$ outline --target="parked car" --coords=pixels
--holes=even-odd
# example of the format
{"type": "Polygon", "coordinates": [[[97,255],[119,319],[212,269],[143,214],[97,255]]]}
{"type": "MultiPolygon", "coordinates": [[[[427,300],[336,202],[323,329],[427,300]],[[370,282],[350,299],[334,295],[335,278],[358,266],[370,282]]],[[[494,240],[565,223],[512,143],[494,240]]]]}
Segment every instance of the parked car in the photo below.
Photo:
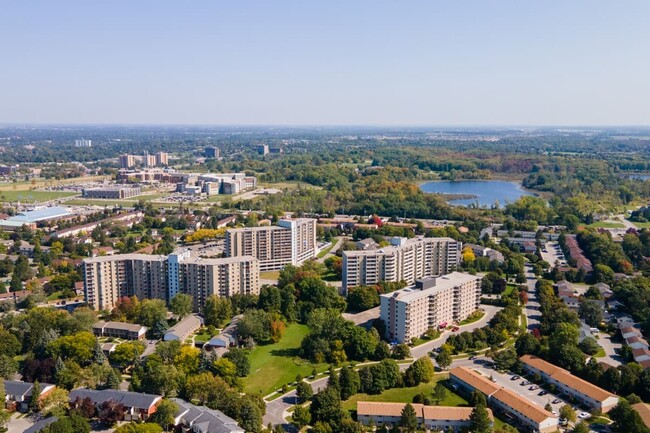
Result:
{"type": "Polygon", "coordinates": [[[528,389],[532,391],[535,390],[539,389],[539,386],[535,385],[533,385],[528,388],[528,389]]]}
{"type": "Polygon", "coordinates": [[[548,394],[548,391],[544,390],[541,390],[538,394],[538,395],[543,396],[548,394]]]}
{"type": "Polygon", "coordinates": [[[582,412],[577,416],[581,419],[586,419],[590,417],[591,415],[589,413],[585,412],[582,412]]]}
{"type": "Polygon", "coordinates": [[[520,383],[521,386],[525,386],[530,385],[530,382],[527,380],[525,380],[520,383]]]}
{"type": "Polygon", "coordinates": [[[562,400],[558,398],[555,398],[552,402],[552,404],[557,404],[562,403],[562,400]]]}
{"type": "Polygon", "coordinates": [[[511,380],[519,380],[520,378],[520,376],[516,375],[515,375],[511,377],[511,380]]]}

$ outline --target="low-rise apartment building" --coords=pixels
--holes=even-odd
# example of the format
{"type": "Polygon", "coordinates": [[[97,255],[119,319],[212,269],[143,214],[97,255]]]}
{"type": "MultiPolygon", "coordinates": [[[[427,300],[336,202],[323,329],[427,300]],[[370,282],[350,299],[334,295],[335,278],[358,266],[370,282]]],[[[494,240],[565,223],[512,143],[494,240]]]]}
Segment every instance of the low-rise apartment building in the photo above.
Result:
{"type": "Polygon", "coordinates": [[[170,341],[174,340],[182,343],[203,326],[203,320],[200,316],[192,314],[182,319],[166,332],[163,338],[164,341],[170,341]]]}
{"type": "Polygon", "coordinates": [[[524,366],[524,370],[530,373],[539,375],[546,383],[554,385],[558,391],[573,398],[581,404],[586,406],[591,409],[606,413],[618,404],[619,397],[601,388],[571,374],[570,372],[533,355],[524,355],[520,359],[524,366]]]}
{"type": "MultiPolygon", "coordinates": [[[[473,407],[460,407],[428,406],[421,404],[411,404],[415,410],[418,421],[418,427],[427,429],[429,431],[440,431],[458,433],[462,431],[466,431],[471,425],[470,417],[473,410],[473,407]]],[[[366,426],[374,425],[378,427],[398,425],[401,419],[401,414],[406,404],[400,403],[366,402],[360,401],[357,404],[357,420],[362,424],[366,426]]],[[[488,413],[491,419],[493,419],[492,411],[488,408],[488,413]]]]}
{"type": "Polygon", "coordinates": [[[374,250],[352,251],[343,252],[342,271],[342,286],[344,291],[351,287],[376,284],[382,281],[396,282],[404,281],[408,284],[413,284],[417,279],[450,273],[457,268],[461,255],[462,245],[459,241],[449,238],[416,238],[412,239],[400,238],[392,238],[390,246],[374,250]]]}
{"type": "Polygon", "coordinates": [[[95,199],[124,199],[138,196],[142,194],[140,186],[115,186],[111,187],[105,187],[101,188],[85,189],[81,192],[84,198],[95,199]]]}
{"type": "Polygon", "coordinates": [[[480,286],[481,277],[458,272],[454,272],[447,275],[422,279],[417,281],[415,285],[390,293],[380,296],[380,316],[386,326],[386,336],[389,340],[404,343],[421,336],[430,328],[439,329],[464,319],[479,308],[481,291],[480,286]]]}
{"type": "Polygon", "coordinates": [[[521,430],[532,433],[549,433],[558,430],[558,418],[543,408],[534,404],[522,396],[497,385],[481,374],[467,367],[457,367],[450,370],[450,379],[460,392],[466,395],[470,394],[475,390],[480,392],[484,395],[489,406],[496,412],[504,414],[508,418],[521,430]]]}
{"type": "Polygon", "coordinates": [[[260,271],[281,270],[288,264],[297,266],[309,259],[315,258],[317,246],[316,239],[316,220],[308,218],[278,220],[278,226],[253,227],[230,229],[226,230],[225,251],[226,257],[252,256],[259,260],[260,271]]]}
{"type": "Polygon", "coordinates": [[[100,412],[100,407],[104,402],[111,401],[122,404],[126,409],[122,421],[143,421],[148,419],[152,414],[156,412],[158,406],[162,401],[163,397],[159,395],[141,393],[108,389],[102,390],[96,390],[81,388],[70,391],[69,396],[69,402],[72,407],[77,407],[86,399],[90,399],[100,412]]]}
{"type": "Polygon", "coordinates": [[[147,328],[141,325],[122,322],[111,322],[99,321],[93,325],[93,333],[99,337],[107,337],[120,338],[130,340],[143,340],[146,334],[147,328]]]}

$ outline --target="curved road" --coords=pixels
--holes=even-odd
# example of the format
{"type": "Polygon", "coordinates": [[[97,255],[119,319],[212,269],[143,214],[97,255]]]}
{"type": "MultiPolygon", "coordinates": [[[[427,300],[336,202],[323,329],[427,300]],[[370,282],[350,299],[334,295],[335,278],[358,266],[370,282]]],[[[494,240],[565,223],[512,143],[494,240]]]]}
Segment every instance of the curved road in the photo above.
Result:
{"type": "MultiPolygon", "coordinates": [[[[286,394],[271,401],[266,401],[266,413],[263,419],[264,426],[270,423],[274,425],[281,424],[287,432],[294,432],[298,431],[284,420],[288,415],[287,410],[296,403],[296,391],[292,390],[286,394]]],[[[443,345],[453,332],[445,332],[441,337],[433,341],[411,348],[412,357],[415,359],[425,356],[432,350],[443,345]]],[[[470,332],[487,324],[501,308],[487,305],[482,305],[481,308],[485,310],[485,315],[478,321],[467,325],[461,326],[459,332],[467,331],[470,332]]],[[[328,376],[309,382],[315,393],[326,387],[328,376]]],[[[453,365],[461,365],[468,362],[472,365],[473,361],[461,360],[456,360],[453,365]]],[[[400,369],[404,370],[411,364],[400,364],[400,369]]]]}

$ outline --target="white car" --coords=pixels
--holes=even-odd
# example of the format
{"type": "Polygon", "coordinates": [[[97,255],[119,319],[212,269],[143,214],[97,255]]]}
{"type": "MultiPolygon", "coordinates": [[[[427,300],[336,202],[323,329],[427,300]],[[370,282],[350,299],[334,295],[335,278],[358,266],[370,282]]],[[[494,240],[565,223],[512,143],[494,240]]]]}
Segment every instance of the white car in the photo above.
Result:
{"type": "Polygon", "coordinates": [[[591,415],[589,413],[585,412],[581,412],[578,417],[581,419],[586,419],[590,417],[591,415]]]}

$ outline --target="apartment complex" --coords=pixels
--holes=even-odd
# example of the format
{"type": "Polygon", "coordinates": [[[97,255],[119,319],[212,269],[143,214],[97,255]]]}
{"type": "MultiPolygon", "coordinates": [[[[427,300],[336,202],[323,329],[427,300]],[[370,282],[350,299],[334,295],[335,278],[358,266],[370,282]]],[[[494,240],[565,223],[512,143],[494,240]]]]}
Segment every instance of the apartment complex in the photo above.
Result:
{"type": "Polygon", "coordinates": [[[450,379],[462,394],[468,395],[475,391],[479,391],[484,395],[489,406],[496,412],[502,413],[513,421],[516,427],[528,432],[543,433],[549,433],[558,430],[558,418],[543,408],[534,404],[522,396],[497,385],[481,374],[467,367],[457,367],[450,370],[450,379]]]}
{"type": "Polygon", "coordinates": [[[259,260],[260,271],[281,270],[286,264],[299,265],[303,262],[316,256],[316,219],[300,218],[298,219],[286,219],[278,221],[278,226],[273,226],[229,229],[226,233],[225,252],[228,257],[253,256],[259,260]]]}
{"type": "Polygon", "coordinates": [[[188,253],[178,252],[167,257],[163,256],[136,254],[127,254],[111,256],[103,256],[85,259],[83,263],[85,301],[98,310],[111,310],[122,296],[135,296],[142,298],[169,300],[178,293],[185,293],[193,296],[195,309],[199,312],[207,298],[212,295],[228,297],[235,293],[248,294],[259,294],[259,261],[252,257],[243,257],[220,259],[210,259],[192,258],[188,253]]]}
{"type": "Polygon", "coordinates": [[[120,155],[119,160],[120,164],[120,168],[126,169],[131,168],[136,165],[135,164],[135,157],[132,155],[126,154],[122,154],[124,155],[120,155]]]}
{"type": "Polygon", "coordinates": [[[130,340],[140,340],[144,338],[147,330],[147,328],[141,325],[122,322],[115,322],[111,321],[107,322],[103,321],[99,321],[93,325],[93,333],[99,337],[109,337],[120,338],[130,340]]]}
{"type": "Polygon", "coordinates": [[[343,256],[343,279],[342,286],[345,291],[350,287],[376,284],[382,281],[388,281],[395,282],[404,281],[408,284],[413,284],[417,279],[427,277],[446,274],[455,270],[459,263],[462,247],[461,242],[448,238],[417,238],[413,239],[399,238],[390,238],[391,246],[375,250],[353,251],[344,251],[343,256]]]}
{"type": "Polygon", "coordinates": [[[380,296],[380,316],[386,326],[386,336],[389,340],[404,343],[421,336],[430,328],[439,329],[464,319],[479,308],[481,291],[480,285],[481,277],[457,272],[438,277],[430,277],[416,281],[416,285],[380,296]]]}
{"type": "Polygon", "coordinates": [[[75,142],[75,147],[79,147],[77,148],[84,147],[92,147],[92,140],[82,139],[76,139],[75,142]]]}
{"type": "MultiPolygon", "coordinates": [[[[426,429],[428,431],[437,431],[453,433],[458,433],[467,430],[471,425],[470,417],[473,410],[473,407],[460,407],[428,406],[421,404],[412,404],[415,410],[418,421],[418,427],[426,429]]],[[[360,423],[366,426],[376,426],[380,428],[384,426],[392,426],[399,425],[401,418],[401,414],[405,404],[399,403],[367,402],[359,401],[357,404],[357,418],[360,423]]],[[[492,411],[488,409],[489,416],[493,420],[492,411]]]]}
{"type": "Polygon", "coordinates": [[[545,382],[552,384],[561,392],[571,397],[580,403],[592,409],[605,413],[615,407],[619,403],[619,398],[615,395],[607,391],[571,374],[569,371],[554,365],[538,357],[530,355],[525,355],[520,358],[526,371],[533,374],[539,374],[545,382]]]}

